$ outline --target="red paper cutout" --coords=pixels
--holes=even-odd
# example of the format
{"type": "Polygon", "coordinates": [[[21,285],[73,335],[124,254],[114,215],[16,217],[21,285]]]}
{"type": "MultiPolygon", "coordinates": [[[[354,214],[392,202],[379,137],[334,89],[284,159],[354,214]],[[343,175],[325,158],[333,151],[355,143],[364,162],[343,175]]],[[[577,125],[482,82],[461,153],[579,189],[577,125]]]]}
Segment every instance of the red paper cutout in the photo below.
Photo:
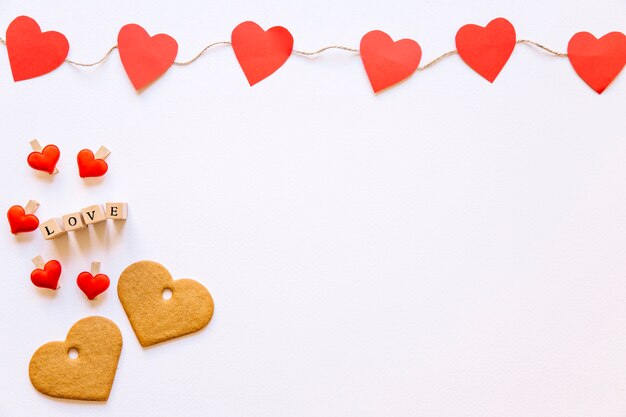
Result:
{"type": "Polygon", "coordinates": [[[37,229],[39,225],[39,220],[36,215],[32,214],[25,214],[25,211],[23,207],[18,205],[16,205],[9,208],[7,215],[8,221],[10,225],[11,231],[14,234],[31,232],[37,229]]]}
{"type": "Polygon", "coordinates": [[[43,269],[36,269],[32,271],[31,276],[31,280],[34,285],[41,288],[45,288],[55,290],[58,288],[58,283],[62,270],[61,264],[55,260],[49,260],[45,265],[43,269]]]}
{"type": "Polygon", "coordinates": [[[108,168],[108,164],[102,159],[96,159],[92,151],[88,149],[83,149],[78,153],[77,157],[77,161],[79,170],[79,174],[81,178],[93,177],[98,177],[102,176],[107,172],[108,168]]]}
{"type": "Polygon", "coordinates": [[[626,64],[626,36],[619,32],[611,32],[598,39],[590,33],[586,32],[579,32],[572,37],[568,45],[568,57],[574,69],[583,80],[595,91],[600,95],[617,76],[626,64]]]}
{"type": "Polygon", "coordinates": [[[510,57],[516,45],[516,34],[513,25],[507,20],[503,18],[496,18],[489,23],[486,27],[470,24],[466,25],[459,29],[456,35],[456,46],[459,54],[465,63],[492,84],[510,57]]]}
{"type": "Polygon", "coordinates": [[[118,47],[121,60],[125,70],[134,88],[138,91],[149,85],[167,71],[173,63],[177,55],[178,49],[178,45],[175,39],[166,34],[158,34],[152,37],[140,26],[136,24],[127,24],[119,30],[118,39],[118,47]]]}
{"type": "Polygon", "coordinates": [[[41,152],[31,152],[27,159],[28,164],[34,169],[46,172],[50,174],[53,174],[57,163],[60,157],[60,152],[57,146],[53,145],[46,145],[41,152]]]}
{"type": "Polygon", "coordinates": [[[251,87],[266,78],[282,66],[291,55],[293,47],[293,38],[289,31],[284,27],[276,26],[264,31],[260,26],[251,21],[247,21],[240,24],[232,31],[231,38],[231,43],[237,59],[251,87]]]}
{"type": "Polygon", "coordinates": [[[413,74],[418,67],[421,59],[422,52],[418,43],[410,39],[402,39],[394,42],[391,37],[384,32],[377,30],[366,33],[361,40],[360,46],[360,50],[362,61],[371,85],[375,93],[394,85],[404,80],[413,74]]]}
{"type": "Polygon", "coordinates": [[[37,77],[52,71],[61,65],[66,58],[69,51],[69,43],[64,35],[56,31],[41,32],[40,27],[34,19],[26,16],[19,16],[11,22],[6,33],[6,45],[14,81],[20,81],[37,77]]]}
{"type": "Polygon", "coordinates": [[[93,299],[107,290],[110,284],[110,281],[108,276],[104,274],[98,274],[94,276],[89,272],[85,271],[80,273],[77,278],[77,284],[80,289],[85,293],[89,300],[93,300],[93,299]]]}

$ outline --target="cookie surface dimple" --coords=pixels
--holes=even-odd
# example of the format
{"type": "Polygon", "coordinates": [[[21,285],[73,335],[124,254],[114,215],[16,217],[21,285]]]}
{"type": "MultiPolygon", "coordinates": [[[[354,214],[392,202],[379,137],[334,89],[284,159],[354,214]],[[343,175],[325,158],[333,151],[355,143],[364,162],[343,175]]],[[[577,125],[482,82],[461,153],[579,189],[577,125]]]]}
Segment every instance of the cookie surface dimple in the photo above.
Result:
{"type": "Polygon", "coordinates": [[[174,280],[168,270],[159,263],[151,261],[141,261],[130,265],[122,273],[118,282],[118,296],[134,331],[141,345],[145,347],[168,340],[199,331],[207,325],[213,316],[214,304],[210,293],[205,287],[196,281],[189,279],[182,279],[174,280]],[[171,298],[165,299],[162,294],[167,290],[171,290],[171,298]]]}
{"type": "Polygon", "coordinates": [[[29,375],[32,385],[40,392],[51,397],[67,399],[94,401],[104,401],[108,399],[115,376],[118,362],[122,347],[122,336],[118,327],[111,320],[97,316],[92,316],[80,320],[72,326],[64,342],[50,342],[43,345],[33,354],[29,366],[29,375]],[[77,358],[71,358],[69,354],[70,350],[74,350],[78,352],[77,358]]]}

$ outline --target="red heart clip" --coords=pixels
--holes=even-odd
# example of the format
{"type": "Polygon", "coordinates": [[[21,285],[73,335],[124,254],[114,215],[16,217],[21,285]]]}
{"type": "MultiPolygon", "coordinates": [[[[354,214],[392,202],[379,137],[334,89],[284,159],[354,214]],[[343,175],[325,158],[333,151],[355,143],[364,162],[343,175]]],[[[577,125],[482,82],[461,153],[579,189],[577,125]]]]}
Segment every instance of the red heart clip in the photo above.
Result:
{"type": "Polygon", "coordinates": [[[118,39],[118,47],[122,63],[129,78],[135,89],[138,91],[149,85],[167,71],[173,63],[176,57],[178,50],[178,45],[175,39],[166,34],[158,34],[152,37],[140,26],[136,24],[127,24],[119,30],[118,39]]]}
{"type": "Polygon", "coordinates": [[[78,153],[77,157],[77,161],[79,170],[79,174],[81,178],[93,177],[98,177],[102,176],[107,172],[108,168],[108,164],[102,159],[96,159],[92,151],[88,149],[83,149],[78,153]]]}
{"type": "Polygon", "coordinates": [[[18,205],[16,205],[9,208],[7,215],[8,221],[10,225],[11,231],[14,234],[22,233],[31,232],[37,229],[39,225],[39,220],[36,215],[32,214],[26,214],[24,208],[18,205]]]}
{"type": "Polygon", "coordinates": [[[369,32],[362,37],[360,44],[360,50],[362,61],[371,85],[375,93],[387,88],[400,82],[412,75],[418,67],[421,59],[422,53],[421,49],[418,43],[410,39],[402,39],[394,42],[391,37],[384,32],[377,30],[369,32]]]}
{"type": "Polygon", "coordinates": [[[6,33],[6,45],[14,81],[19,81],[33,78],[51,72],[62,64],[66,58],[69,50],[69,43],[64,35],[54,31],[42,32],[39,26],[35,20],[26,16],[19,16],[10,23],[6,33]]]}
{"type": "Polygon", "coordinates": [[[89,300],[93,300],[93,299],[107,290],[110,284],[110,281],[108,276],[104,274],[99,274],[93,275],[89,272],[85,271],[79,274],[77,278],[77,284],[80,289],[85,293],[89,300]]]}
{"type": "Polygon", "coordinates": [[[62,270],[61,264],[55,260],[49,260],[45,265],[43,269],[36,269],[32,271],[31,276],[31,280],[34,285],[41,288],[45,288],[55,290],[58,288],[58,283],[62,270]]]}
{"type": "Polygon", "coordinates": [[[247,21],[240,24],[232,31],[231,38],[231,43],[237,59],[251,87],[255,84],[266,78],[282,66],[291,55],[293,47],[293,37],[287,29],[279,26],[273,27],[265,31],[257,24],[251,21],[247,21]]]}
{"type": "Polygon", "coordinates": [[[626,36],[619,32],[611,32],[598,39],[590,33],[586,32],[579,32],[572,37],[568,45],[568,57],[574,69],[581,78],[595,91],[600,95],[617,76],[626,64],[626,36]]]}
{"type": "Polygon", "coordinates": [[[464,62],[484,78],[490,82],[494,81],[510,57],[516,45],[516,34],[513,25],[507,20],[503,18],[498,18],[493,20],[485,27],[472,24],[466,25],[459,29],[456,35],[456,46],[459,54],[464,62]]]}
{"type": "Polygon", "coordinates": [[[53,145],[46,145],[41,152],[34,151],[30,153],[27,159],[28,164],[34,169],[46,172],[50,174],[53,174],[57,163],[60,157],[60,152],[57,146],[53,145]]]}

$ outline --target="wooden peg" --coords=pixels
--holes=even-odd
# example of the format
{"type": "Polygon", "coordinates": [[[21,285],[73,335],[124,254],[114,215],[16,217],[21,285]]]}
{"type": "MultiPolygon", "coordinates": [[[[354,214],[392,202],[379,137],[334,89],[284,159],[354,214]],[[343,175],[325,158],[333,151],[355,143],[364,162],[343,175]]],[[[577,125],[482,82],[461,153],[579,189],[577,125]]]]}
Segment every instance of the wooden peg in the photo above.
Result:
{"type": "Polygon", "coordinates": [[[103,159],[103,160],[107,158],[111,152],[105,147],[103,146],[101,146],[95,154],[96,155],[94,155],[96,159],[103,159]]]}
{"type": "Polygon", "coordinates": [[[63,226],[66,231],[75,231],[83,229],[87,226],[83,220],[81,212],[77,212],[75,213],[70,213],[62,216],[62,222],[63,226]]]}
{"type": "Polygon", "coordinates": [[[54,239],[66,233],[66,231],[57,219],[53,218],[49,220],[40,224],[39,228],[43,236],[46,240],[54,239]]]}
{"type": "Polygon", "coordinates": [[[93,261],[91,264],[90,272],[94,277],[99,274],[100,274],[100,268],[101,264],[100,261],[93,261]]]}
{"type": "Polygon", "coordinates": [[[106,218],[108,219],[119,220],[123,220],[127,219],[128,213],[128,203],[116,203],[108,202],[105,204],[106,218]]]}
{"type": "Polygon", "coordinates": [[[106,220],[106,216],[103,208],[101,204],[97,204],[81,209],[81,213],[83,217],[85,224],[89,225],[101,222],[106,220]]]}
{"type": "MultiPolygon", "coordinates": [[[[34,139],[30,141],[30,145],[34,152],[41,152],[43,151],[43,147],[40,144],[37,139],[34,139]]],[[[56,174],[59,172],[56,166],[52,174],[52,175],[56,174]]]]}
{"type": "Polygon", "coordinates": [[[40,269],[44,269],[45,265],[45,263],[44,259],[40,256],[38,255],[32,259],[32,263],[34,264],[36,268],[40,269]]]}
{"type": "Polygon", "coordinates": [[[39,207],[40,205],[37,201],[33,200],[29,200],[25,207],[24,208],[24,212],[26,215],[35,213],[39,207]]]}

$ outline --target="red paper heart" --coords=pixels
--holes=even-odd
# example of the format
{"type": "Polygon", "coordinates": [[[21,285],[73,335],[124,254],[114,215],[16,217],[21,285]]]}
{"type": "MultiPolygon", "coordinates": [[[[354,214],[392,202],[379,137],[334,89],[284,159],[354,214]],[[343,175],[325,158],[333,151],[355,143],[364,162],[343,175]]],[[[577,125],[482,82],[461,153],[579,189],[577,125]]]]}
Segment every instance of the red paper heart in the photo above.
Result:
{"type": "Polygon", "coordinates": [[[107,172],[108,168],[108,164],[102,159],[96,159],[92,151],[88,149],[83,149],[78,153],[77,157],[77,161],[79,170],[79,174],[81,178],[93,177],[98,177],[102,176],[107,172]]]}
{"type": "Polygon", "coordinates": [[[175,39],[168,35],[164,34],[158,34],[152,37],[140,26],[136,24],[127,24],[119,30],[118,39],[118,47],[122,63],[129,78],[135,89],[139,91],[154,81],[167,71],[173,63],[177,55],[178,45],[175,39]]]}
{"type": "Polygon", "coordinates": [[[77,278],[77,284],[80,289],[85,293],[89,300],[93,300],[93,299],[107,290],[110,284],[110,281],[107,275],[103,274],[98,274],[94,276],[89,272],[85,271],[80,273],[77,278]]]}
{"type": "Polygon", "coordinates": [[[14,81],[19,81],[33,78],[51,72],[62,64],[66,58],[69,50],[69,43],[64,35],[54,31],[42,32],[36,21],[26,16],[19,16],[11,22],[6,33],[6,45],[14,81]]]}
{"type": "Polygon", "coordinates": [[[25,214],[24,208],[18,205],[16,205],[9,208],[7,215],[8,221],[10,225],[11,231],[14,234],[22,233],[31,232],[37,229],[39,225],[39,219],[33,214],[25,214]]]}
{"type": "Polygon", "coordinates": [[[394,42],[391,37],[384,32],[377,30],[369,32],[362,37],[360,44],[360,52],[363,64],[372,87],[375,93],[398,83],[412,75],[414,71],[418,68],[422,53],[421,49],[418,43],[410,39],[402,39],[394,42]]]}
{"type": "Polygon", "coordinates": [[[626,63],[626,36],[619,32],[611,32],[598,39],[590,33],[586,32],[579,32],[572,37],[568,45],[568,57],[574,69],[581,78],[595,91],[600,95],[618,75],[626,63]]]}
{"type": "Polygon", "coordinates": [[[237,59],[251,87],[255,84],[266,78],[282,66],[291,55],[293,47],[293,37],[287,29],[279,26],[273,27],[265,31],[257,24],[249,20],[238,25],[233,31],[231,35],[231,43],[237,59]]]}
{"type": "Polygon", "coordinates": [[[57,146],[53,145],[46,145],[41,152],[34,152],[30,153],[27,159],[28,164],[34,169],[46,172],[50,174],[54,172],[56,165],[60,157],[60,152],[57,146]]]}
{"type": "Polygon", "coordinates": [[[456,46],[459,54],[466,64],[487,80],[492,83],[496,78],[510,57],[516,45],[516,34],[513,25],[507,20],[503,18],[498,18],[493,20],[485,27],[472,24],[466,25],[459,29],[456,35],[456,46]]]}
{"type": "Polygon", "coordinates": [[[54,260],[49,260],[45,265],[43,269],[36,269],[32,271],[31,276],[31,280],[34,285],[41,288],[45,288],[55,290],[58,288],[58,283],[61,273],[62,269],[61,265],[58,261],[54,260]]]}

